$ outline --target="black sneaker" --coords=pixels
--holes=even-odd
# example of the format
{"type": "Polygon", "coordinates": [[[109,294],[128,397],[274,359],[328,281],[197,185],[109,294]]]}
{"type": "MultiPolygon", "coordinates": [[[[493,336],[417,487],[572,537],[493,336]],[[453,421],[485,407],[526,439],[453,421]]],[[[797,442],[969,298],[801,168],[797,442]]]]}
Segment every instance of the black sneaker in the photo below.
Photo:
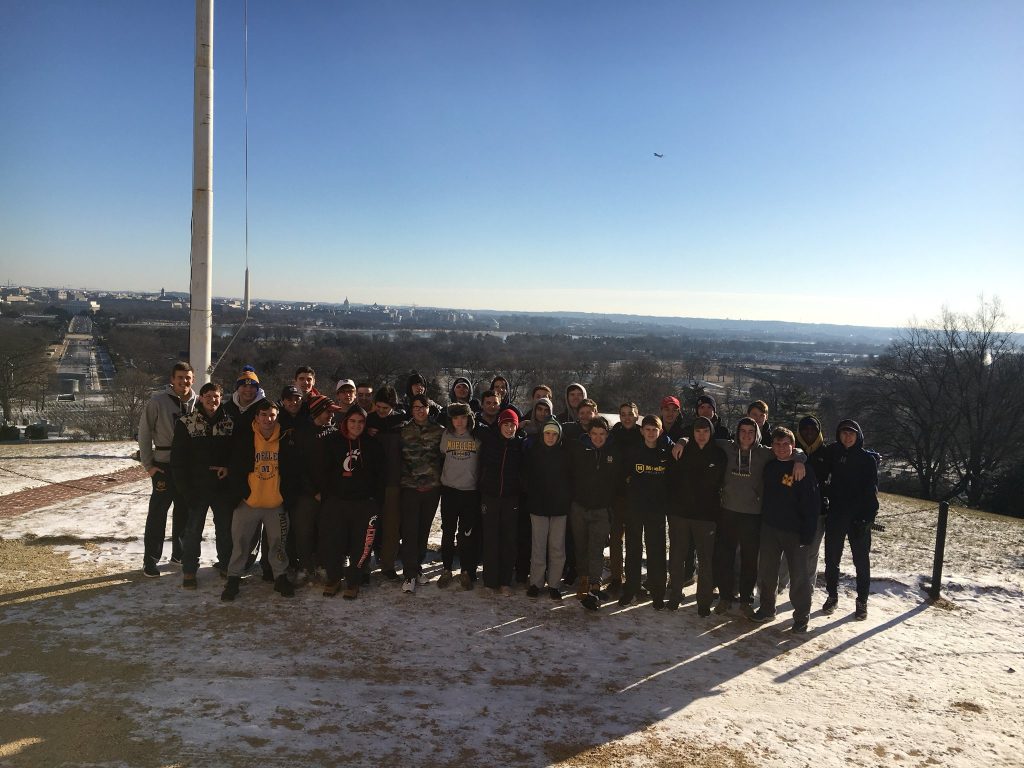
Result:
{"type": "Polygon", "coordinates": [[[769,612],[759,609],[747,615],[750,620],[756,623],[766,623],[774,621],[776,617],[774,612],[769,612]]]}
{"type": "Polygon", "coordinates": [[[182,562],[181,555],[171,555],[169,562],[171,565],[175,565],[180,566],[182,562]]]}
{"type": "Polygon", "coordinates": [[[680,600],[676,598],[672,598],[667,601],[665,606],[668,610],[673,611],[678,610],[680,604],[680,600]]]}
{"type": "Polygon", "coordinates": [[[535,585],[530,584],[526,591],[526,596],[532,598],[539,597],[540,593],[540,589],[535,585]]]}
{"type": "Polygon", "coordinates": [[[221,601],[233,601],[239,593],[240,577],[234,577],[228,576],[225,587],[221,595],[221,601]]]}
{"type": "Polygon", "coordinates": [[[618,606],[624,607],[629,605],[634,601],[635,593],[627,588],[624,588],[618,600],[618,606]]]}
{"type": "Polygon", "coordinates": [[[824,615],[830,615],[834,613],[837,607],[838,601],[838,596],[829,595],[823,605],[821,610],[824,615]]]}
{"type": "Polygon", "coordinates": [[[288,578],[286,574],[282,574],[274,579],[274,590],[284,597],[293,597],[295,593],[294,587],[288,578]]]}
{"type": "Polygon", "coordinates": [[[712,612],[710,606],[698,606],[697,611],[699,617],[704,618],[710,616],[712,612]]]}
{"type": "Polygon", "coordinates": [[[720,599],[716,605],[713,612],[717,615],[721,615],[725,614],[730,610],[732,606],[732,602],[728,600],[720,599]]]}
{"type": "Polygon", "coordinates": [[[868,615],[867,608],[867,601],[856,600],[854,618],[857,620],[866,620],[868,615]]]}
{"type": "Polygon", "coordinates": [[[262,580],[265,582],[275,582],[275,589],[276,587],[276,580],[274,576],[271,568],[267,567],[262,567],[262,580]]]}
{"type": "Polygon", "coordinates": [[[581,599],[582,606],[588,610],[595,611],[599,610],[600,606],[600,598],[594,593],[589,593],[581,599]]]}
{"type": "Polygon", "coordinates": [[[394,569],[388,569],[382,571],[383,577],[388,581],[396,582],[402,580],[401,578],[394,569]]]}
{"type": "Polygon", "coordinates": [[[796,634],[804,634],[808,632],[808,618],[803,618],[801,619],[795,619],[792,628],[792,632],[796,634]]]}
{"type": "Polygon", "coordinates": [[[663,611],[665,607],[665,601],[661,598],[652,598],[652,608],[656,611],[663,611]]]}
{"type": "Polygon", "coordinates": [[[563,598],[563,594],[557,587],[551,587],[548,589],[548,593],[552,600],[561,601],[563,598]]]}
{"type": "Polygon", "coordinates": [[[153,578],[157,578],[161,575],[154,562],[146,561],[143,568],[143,572],[146,577],[153,578]]]}
{"type": "Polygon", "coordinates": [[[195,574],[183,574],[182,588],[189,590],[196,590],[198,585],[197,582],[197,578],[195,574]]]}

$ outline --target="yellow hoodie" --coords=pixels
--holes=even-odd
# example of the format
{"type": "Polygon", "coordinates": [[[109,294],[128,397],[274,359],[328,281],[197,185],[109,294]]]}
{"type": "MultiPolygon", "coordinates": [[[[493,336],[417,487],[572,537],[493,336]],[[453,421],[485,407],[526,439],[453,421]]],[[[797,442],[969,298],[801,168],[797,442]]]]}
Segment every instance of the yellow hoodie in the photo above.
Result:
{"type": "Polygon", "coordinates": [[[281,428],[279,424],[275,424],[274,431],[269,439],[263,437],[255,420],[253,424],[255,458],[254,471],[249,474],[248,479],[250,494],[246,502],[252,508],[273,508],[283,505],[283,498],[280,491],[280,470],[279,465],[281,428]]]}

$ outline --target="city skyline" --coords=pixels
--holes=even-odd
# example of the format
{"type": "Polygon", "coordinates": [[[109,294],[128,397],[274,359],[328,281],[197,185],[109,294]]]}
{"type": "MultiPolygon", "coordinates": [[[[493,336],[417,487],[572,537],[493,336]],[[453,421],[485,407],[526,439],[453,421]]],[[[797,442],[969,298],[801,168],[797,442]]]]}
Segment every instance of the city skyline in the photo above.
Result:
{"type": "MultiPolygon", "coordinates": [[[[378,303],[537,312],[568,311],[888,326],[936,317],[943,306],[972,312],[981,294],[1000,297],[1011,323],[1024,325],[1024,296],[1006,289],[1024,283],[1024,48],[1024,8],[1014,2],[870,4],[839,8],[800,2],[772,9],[744,3],[726,9],[660,1],[637,8],[606,2],[477,7],[455,2],[291,5],[249,4],[249,255],[253,296],[295,301],[378,303]]],[[[59,283],[106,290],[187,291],[191,173],[193,4],[11,2],[0,36],[0,97],[16,107],[0,125],[0,280],[28,284],[59,283]]],[[[220,2],[215,11],[214,295],[241,296],[244,267],[242,4],[220,2]]]]}

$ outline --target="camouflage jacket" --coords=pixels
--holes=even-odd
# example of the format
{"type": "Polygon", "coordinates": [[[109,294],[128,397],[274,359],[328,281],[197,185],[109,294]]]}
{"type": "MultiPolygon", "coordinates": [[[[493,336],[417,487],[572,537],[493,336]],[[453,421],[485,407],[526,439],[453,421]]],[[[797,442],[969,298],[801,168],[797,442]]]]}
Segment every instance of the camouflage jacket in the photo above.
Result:
{"type": "Polygon", "coordinates": [[[404,488],[436,488],[440,486],[441,463],[442,456],[438,450],[443,430],[441,426],[432,422],[421,425],[409,420],[400,430],[402,467],[400,486],[404,488]]]}

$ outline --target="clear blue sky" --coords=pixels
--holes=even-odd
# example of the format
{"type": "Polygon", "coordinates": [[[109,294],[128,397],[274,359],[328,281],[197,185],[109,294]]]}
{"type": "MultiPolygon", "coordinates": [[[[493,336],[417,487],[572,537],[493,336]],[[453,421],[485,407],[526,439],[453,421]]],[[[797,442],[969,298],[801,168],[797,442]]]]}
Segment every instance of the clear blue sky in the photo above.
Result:
{"type": "MultiPolygon", "coordinates": [[[[252,0],[249,9],[249,257],[255,297],[539,310],[574,310],[891,325],[975,306],[978,295],[999,296],[1018,328],[1024,321],[1024,2],[709,3],[705,2],[288,2],[252,0]]],[[[145,290],[188,290],[194,23],[192,2],[3,0],[0,32],[0,282],[145,290]]],[[[243,267],[242,1],[218,0],[215,12],[215,295],[241,295],[243,267]]]]}

